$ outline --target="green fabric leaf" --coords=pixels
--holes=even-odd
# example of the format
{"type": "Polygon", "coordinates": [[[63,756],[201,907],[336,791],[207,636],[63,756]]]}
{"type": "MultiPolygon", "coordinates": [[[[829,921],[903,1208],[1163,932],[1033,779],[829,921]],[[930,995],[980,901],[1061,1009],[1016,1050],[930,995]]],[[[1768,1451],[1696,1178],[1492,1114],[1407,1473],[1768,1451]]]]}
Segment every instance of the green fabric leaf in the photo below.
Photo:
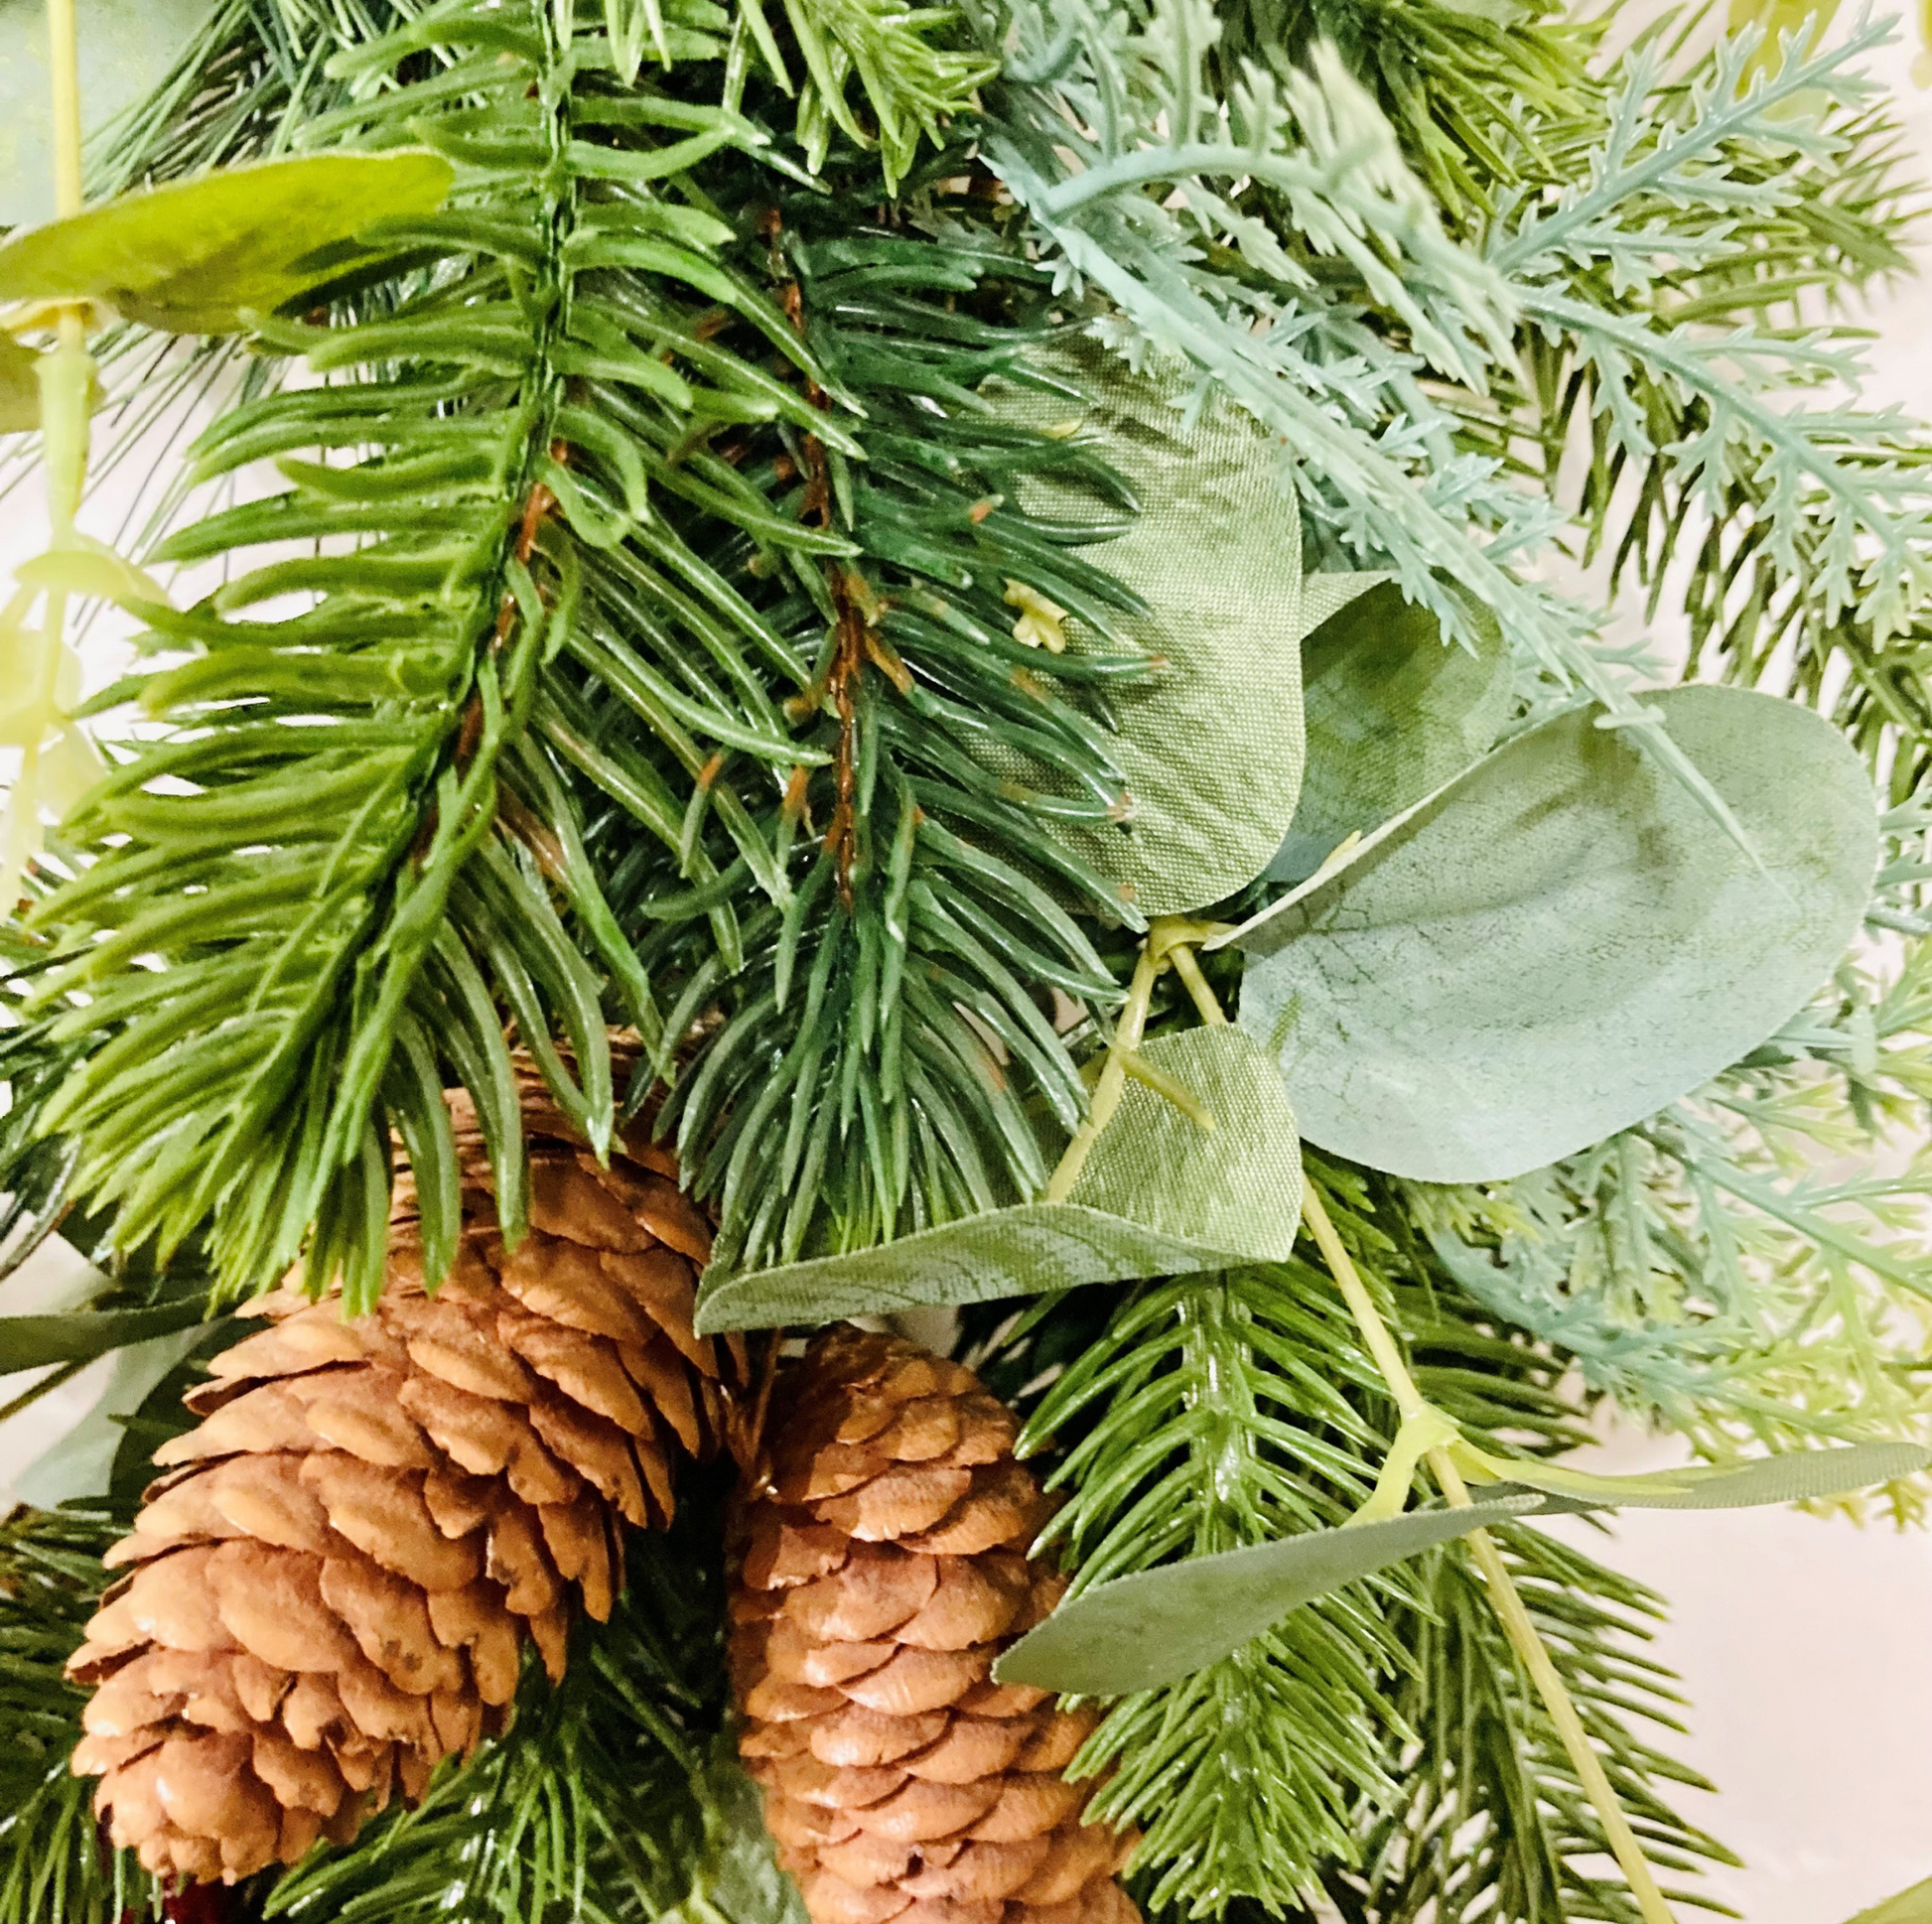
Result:
{"type": "Polygon", "coordinates": [[[1471,604],[1468,612],[1478,639],[1473,649],[1445,638],[1436,614],[1405,600],[1398,586],[1362,575],[1311,577],[1311,583],[1358,584],[1358,595],[1307,638],[1302,654],[1309,761],[1293,826],[1266,873],[1272,879],[1296,883],[1311,875],[1348,835],[1369,832],[1468,767],[1492,747],[1509,716],[1512,678],[1507,644],[1492,614],[1471,604]]]}
{"type": "Polygon", "coordinates": [[[142,1308],[0,1317],[0,1374],[66,1363],[89,1361],[119,1347],[179,1331],[203,1322],[207,1311],[200,1298],[142,1308]]]}
{"type": "Polygon", "coordinates": [[[1928,1878],[1858,1914],[1849,1924],[1932,1924],[1932,1878],[1928,1878]]]}
{"type": "MultiPolygon", "coordinates": [[[[83,132],[90,134],[148,95],[165,77],[212,11],[211,0],[77,0],[77,41],[83,132]]],[[[28,224],[51,218],[54,210],[48,24],[45,0],[0,0],[0,226],[28,224]]]]}
{"type": "Polygon", "coordinates": [[[1539,1506],[1535,1496],[1511,1496],[1458,1509],[1420,1511],[1383,1521],[1339,1526],[1142,1572],[1094,1586],[1063,1603],[996,1660],[994,1679],[1082,1695],[1119,1696],[1173,1682],[1221,1659],[1313,1599],[1477,1528],[1504,1522],[1539,1506]]]}
{"type": "Polygon", "coordinates": [[[8,335],[0,334],[0,433],[28,431],[39,427],[41,415],[40,385],[37,371],[40,355],[8,335]]]}
{"type": "Polygon", "coordinates": [[[1266,911],[1229,938],[1250,952],[1239,1019],[1282,1062],[1306,1137],[1325,1150],[1406,1176],[1449,1183],[1500,1179],[1546,1165],[1639,1121],[1749,1052],[1794,1013],[1848,950],[1868,902],[1878,848],[1872,788],[1856,753],[1821,716],[1775,696],[1695,685],[1651,696],[1677,745],[1711,780],[1747,831],[1760,868],[1657,759],[1587,712],[1563,715],[1493,753],[1325,880],[1266,911]]]}
{"type": "MultiPolygon", "coordinates": [[[[1305,607],[1299,510],[1285,483],[1275,445],[1247,417],[1223,402],[1209,403],[1190,421],[1191,382],[1176,370],[1136,376],[1096,343],[1083,338],[1040,357],[1042,372],[1080,386],[1092,405],[1031,390],[1003,392],[994,402],[1002,416],[1056,430],[1076,424],[1127,481],[1141,508],[1124,533],[1090,549],[1089,557],[1143,599],[1149,612],[1121,625],[1164,664],[1160,674],[1115,696],[1119,758],[1133,806],[1127,829],[1075,835],[1081,852],[1148,915],[1183,912],[1223,898],[1260,876],[1293,820],[1304,768],[1300,641],[1332,608],[1332,578],[1314,578],[1305,607]]],[[[1077,523],[1115,525],[1118,508],[1036,481],[1023,490],[1029,509],[1077,523]]],[[[1045,771],[1028,770],[1042,787],[1054,785],[1045,771]]],[[[1079,649],[1083,632],[1074,621],[1069,646],[1079,649]]]]}
{"type": "Polygon", "coordinates": [[[1912,1475],[1932,1461],[1932,1447],[1901,1441],[1784,1451],[1737,1465],[1698,1465],[1646,1475],[1598,1475],[1558,1462],[1542,1462],[1460,1449],[1458,1457],[1475,1457],[1463,1466],[1503,1477],[1505,1489],[1518,1485],[1563,1499],[1562,1508],[1627,1507],[1680,1510],[1710,1510],[1768,1506],[1830,1498],[1912,1475]]]}
{"type": "Polygon", "coordinates": [[[385,217],[427,213],[441,206],[455,177],[452,164],[438,154],[412,149],[380,154],[327,154],[240,167],[134,194],[10,237],[0,248],[0,302],[97,299],[128,318],[163,331],[216,335],[243,329],[243,311],[267,313],[391,251],[356,239],[385,217]]]}
{"type": "Polygon", "coordinates": [[[696,1314],[701,1332],[827,1320],[923,1305],[962,1305],[1111,1282],[1286,1259],[1293,1251],[1301,1203],[1301,1168],[1294,1119],[1279,1075],[1259,1047],[1233,1028],[1198,1030],[1156,1039],[1141,1051],[1154,1066],[1185,1087],[1216,1121],[1205,1131],[1153,1090],[1131,1080],[1113,1122],[1101,1137],[1067,1202],[1025,1204],[971,1215],[874,1249],[738,1275],[708,1278],[696,1314]]]}

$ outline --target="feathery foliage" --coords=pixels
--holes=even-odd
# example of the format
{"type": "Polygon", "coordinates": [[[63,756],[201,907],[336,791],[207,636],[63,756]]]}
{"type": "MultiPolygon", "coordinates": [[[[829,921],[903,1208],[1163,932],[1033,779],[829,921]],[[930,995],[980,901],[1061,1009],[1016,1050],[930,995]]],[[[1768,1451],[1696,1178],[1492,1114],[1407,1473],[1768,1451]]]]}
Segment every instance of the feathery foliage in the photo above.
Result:
{"type": "MultiPolygon", "coordinates": [[[[1410,1189],[1406,1205],[1462,1288],[1494,1313],[1574,1358],[1587,1385],[1630,1415],[1676,1432],[1716,1461],[1752,1443],[1785,1447],[1819,1436],[1845,1440],[1915,1432],[1925,1413],[1924,1153],[1916,1146],[1929,1086],[1925,1027],[1932,958],[1919,940],[1885,976],[1849,964],[1796,1023],[1698,1096],[1549,1170],[1478,1190],[1410,1189]],[[1863,1167],[1841,1176],[1829,1165],[1856,1155],[1863,1167]]],[[[1916,1478],[1887,1492],[1899,1519],[1922,1515],[1925,1494],[1916,1478]]]]}

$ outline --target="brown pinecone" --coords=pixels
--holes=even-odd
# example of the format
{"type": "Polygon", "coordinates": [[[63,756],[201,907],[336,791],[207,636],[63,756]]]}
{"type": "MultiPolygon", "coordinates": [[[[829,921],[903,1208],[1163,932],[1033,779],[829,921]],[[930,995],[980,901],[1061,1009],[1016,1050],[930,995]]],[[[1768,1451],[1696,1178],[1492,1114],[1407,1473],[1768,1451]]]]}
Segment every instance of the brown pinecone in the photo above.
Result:
{"type": "Polygon", "coordinates": [[[528,1637],[554,1679],[564,1661],[572,1585],[593,1617],[607,1616],[622,1570],[618,1518],[638,1525],[669,1520],[676,1456],[712,1448],[726,1425],[719,1355],[693,1332],[694,1268],[708,1257],[709,1228],[674,1183],[675,1165],[638,1130],[603,1169],[531,1077],[524,1080],[524,1121],[531,1154],[530,1231],[512,1252],[502,1247],[480,1130],[466,1096],[451,1098],[464,1178],[464,1230],[453,1271],[433,1299],[423,1289],[419,1226],[406,1180],[392,1215],[387,1287],[373,1313],[345,1323],[337,1303],[283,1290],[251,1306],[271,1323],[214,1359],[211,1380],[189,1397],[202,1426],[165,1445],[135,1529],[106,1559],[134,1571],[108,1590],[69,1673],[95,1685],[72,1769],[103,1777],[94,1800],[115,1844],[134,1849],[150,1871],[228,1881],[304,1854],[320,1835],[344,1842],[393,1794],[417,1798],[437,1761],[502,1726],[528,1637]]]}
{"type": "Polygon", "coordinates": [[[991,1681],[995,1655],[1051,1609],[1066,1581],[1025,1554],[1048,1507],[1033,1475],[1014,1459],[1015,1419],[967,1370],[898,1340],[837,1325],[780,1377],[769,1424],[769,1471],[742,1509],[738,1531],[743,1561],[733,1594],[733,1669],[747,1769],[764,1787],[766,1821],[817,1924],[1137,1924],[1139,1913],[1115,1878],[1134,1840],[1081,1820],[1092,1789],[1061,1775],[1099,1714],[1059,1711],[1044,1691],[991,1681]]]}

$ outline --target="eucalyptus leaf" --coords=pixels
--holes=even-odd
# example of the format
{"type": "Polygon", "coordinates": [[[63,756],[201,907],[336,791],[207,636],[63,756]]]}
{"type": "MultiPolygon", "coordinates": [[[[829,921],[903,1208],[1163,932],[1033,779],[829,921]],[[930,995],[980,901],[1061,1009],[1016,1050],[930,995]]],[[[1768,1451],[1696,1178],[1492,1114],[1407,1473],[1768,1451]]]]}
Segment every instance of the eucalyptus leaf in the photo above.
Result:
{"type": "Polygon", "coordinates": [[[1698,1465],[1645,1475],[1599,1475],[1563,1464],[1499,1456],[1458,1446],[1464,1465],[1502,1478],[1505,1485],[1545,1492],[1564,1501],[1564,1508],[1627,1508],[1709,1510],[1771,1506],[1834,1497],[1912,1475],[1932,1461],[1932,1447],[1899,1441],[1788,1450],[1736,1465],[1698,1465]]]}
{"type": "Polygon", "coordinates": [[[760,1791],[745,1774],[733,1735],[728,1731],[715,1742],[702,1764],[704,1843],[690,1866],[691,1886],[681,1903],[658,1919],[658,1924],[812,1924],[796,1883],[778,1864],[772,1839],[762,1820],[760,1791]]]}
{"type": "Polygon", "coordinates": [[[114,1349],[182,1330],[205,1321],[206,1309],[199,1299],[137,1308],[103,1311],[78,1310],[63,1313],[0,1317],[0,1374],[67,1363],[89,1361],[114,1349]]]}
{"type": "Polygon", "coordinates": [[[1928,1878],[1858,1914],[1849,1924],[1932,1924],[1932,1878],[1928,1878]]]}
{"type": "Polygon", "coordinates": [[[1498,749],[1316,886],[1255,918],[1229,938],[1249,952],[1239,1020],[1282,1062],[1306,1138],[1333,1154],[1412,1177],[1449,1183],[1506,1178],[1548,1164],[1638,1122],[1748,1053],[1793,1015],[1841,959],[1863,923],[1878,853],[1874,797],[1859,756],[1821,716],[1772,695],[1694,685],[1651,696],[1675,742],[1712,782],[1749,835],[1755,863],[1655,756],[1584,712],[1565,714],[1498,749]]]}
{"type": "Polygon", "coordinates": [[[1224,1658],[1301,1606],[1328,1592],[1480,1527],[1507,1522],[1540,1506],[1537,1495],[1516,1495],[1459,1508],[1419,1511],[1382,1521],[1345,1525],[1141,1572],[1096,1585],[1063,1603],[995,1661],[994,1679],[1072,1694],[1115,1697],[1168,1684],[1224,1658]]]}
{"type": "MultiPolygon", "coordinates": [[[[78,0],[76,26],[83,132],[89,135],[144,98],[163,81],[212,11],[212,0],[78,0]]],[[[46,0],[0,0],[0,226],[29,224],[49,218],[54,211],[51,83],[46,0]]]]}
{"type": "Polygon", "coordinates": [[[1294,1249],[1301,1203],[1301,1168],[1294,1119],[1279,1074],[1258,1046],[1234,1028],[1217,1027],[1155,1039],[1142,1051],[1152,1065],[1189,1090],[1215,1122],[1205,1131],[1155,1091],[1132,1080],[1066,1202],[1031,1203],[975,1214],[869,1250],[736,1275],[708,1275],[698,1306],[698,1328],[703,1332],[785,1324],[816,1324],[839,1317],[893,1311],[919,1305],[963,1305],[1108,1282],[1287,1259],[1294,1249]]]}
{"type": "Polygon", "coordinates": [[[38,366],[41,355],[7,335],[0,332],[0,433],[30,431],[40,426],[41,400],[38,366]]]}
{"type": "Polygon", "coordinates": [[[102,301],[130,320],[165,331],[210,335],[241,331],[248,312],[268,313],[395,250],[357,239],[388,217],[427,213],[441,206],[455,177],[451,163],[436,153],[412,149],[376,154],[333,153],[242,166],[136,193],[12,236],[0,245],[0,302],[102,301]]]}
{"type": "MultiPolygon", "coordinates": [[[[1119,757],[1132,801],[1126,831],[1078,833],[1080,852],[1149,915],[1181,912],[1221,899],[1261,875],[1294,817],[1304,767],[1300,641],[1334,606],[1336,576],[1302,580],[1300,515],[1274,444],[1230,404],[1212,403],[1190,418],[1190,379],[1171,370],[1137,375],[1083,336],[1040,356],[1041,369],[1090,395],[1087,407],[1030,389],[994,397],[999,413],[1058,431],[1076,421],[1129,484],[1141,506],[1126,533],[1089,549],[1090,557],[1143,599],[1150,611],[1123,623],[1162,664],[1156,677],[1115,692],[1119,757]]],[[[1036,481],[1024,494],[1030,509],[1065,521],[1115,520],[1119,510],[1036,481]]],[[[1072,621],[1069,646],[1084,645],[1080,623],[1072,621]]],[[[1030,777],[1050,786],[1046,771],[1029,769],[1030,777]]]]}
{"type": "Polygon", "coordinates": [[[1302,649],[1308,762],[1294,823],[1266,873],[1270,879],[1300,883],[1351,834],[1362,834],[1403,811],[1479,759],[1492,747],[1510,713],[1512,675],[1508,649],[1492,614],[1469,606],[1477,642],[1470,648],[1445,638],[1437,615],[1405,600],[1396,585],[1362,576],[1337,578],[1369,585],[1309,636],[1302,649]]]}

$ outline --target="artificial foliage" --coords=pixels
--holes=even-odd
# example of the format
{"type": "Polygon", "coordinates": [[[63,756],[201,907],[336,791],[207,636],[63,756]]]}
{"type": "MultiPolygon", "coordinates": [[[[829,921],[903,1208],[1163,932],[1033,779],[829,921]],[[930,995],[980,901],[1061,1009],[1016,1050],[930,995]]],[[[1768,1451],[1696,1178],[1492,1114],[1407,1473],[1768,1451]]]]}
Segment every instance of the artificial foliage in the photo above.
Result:
{"type": "Polygon", "coordinates": [[[69,1245],[95,1266],[80,1306],[0,1316],[12,1417],[109,1355],[113,1382],[0,1529],[0,1924],[453,1918],[460,1924],[1001,1924],[1109,1917],[1650,1924],[1716,1901],[1726,1849],[1681,1814],[1677,1684],[1644,1648],[1666,1606],[1547,1516],[1789,1502],[1922,1521],[1932,1449],[1924,1389],[1932,433],[1861,398],[1861,298],[1908,267],[1913,193],[1875,64],[1897,56],[1886,22],[1785,4],[1636,20],[1530,0],[215,0],[85,145],[71,0],[29,13],[52,81],[50,166],[0,246],[0,486],[48,524],[1,608],[0,1286],[69,1245]],[[1576,1455],[1605,1407],[1680,1440],[1683,1467],[1611,1479],[1576,1455]]]}

